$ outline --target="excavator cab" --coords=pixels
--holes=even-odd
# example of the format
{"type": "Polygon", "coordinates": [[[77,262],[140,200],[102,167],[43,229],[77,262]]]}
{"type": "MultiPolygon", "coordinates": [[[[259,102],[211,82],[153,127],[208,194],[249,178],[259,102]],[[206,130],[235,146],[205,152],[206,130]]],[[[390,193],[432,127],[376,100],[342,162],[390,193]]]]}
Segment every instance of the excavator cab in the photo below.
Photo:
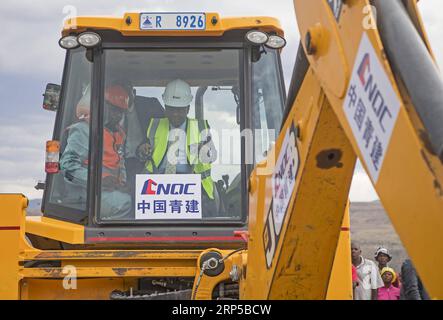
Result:
{"type": "MultiPolygon", "coordinates": [[[[43,204],[44,217],[84,226],[84,240],[86,244],[121,243],[138,243],[156,246],[175,244],[192,247],[236,248],[244,245],[243,231],[247,229],[248,215],[248,178],[254,167],[267,156],[279,134],[282,125],[285,102],[285,93],[280,56],[280,51],[286,43],[277,21],[270,18],[221,19],[216,13],[130,13],[121,18],[78,18],[67,21],[59,43],[67,52],[62,84],[59,97],[54,97],[54,84],[48,87],[50,100],[58,103],[53,141],[58,142],[56,171],[48,171],[43,204]],[[187,105],[175,108],[171,107],[176,96],[167,97],[166,87],[178,82],[191,91],[187,105]],[[178,125],[174,125],[174,113],[181,111],[178,125]],[[171,139],[171,132],[178,133],[171,139]]],[[[45,103],[53,109],[55,103],[45,103]]]]}
{"type": "MultiPolygon", "coordinates": [[[[286,249],[299,242],[284,238],[286,226],[285,218],[294,195],[296,182],[303,152],[318,152],[317,164],[308,166],[312,172],[328,182],[315,190],[319,207],[303,208],[296,216],[301,219],[301,232],[340,232],[339,238],[329,237],[320,248],[326,247],[337,252],[328,291],[328,298],[350,298],[352,294],[350,271],[348,210],[344,204],[337,207],[330,181],[347,182],[331,168],[341,168],[339,151],[330,150],[330,134],[319,140],[324,146],[300,149],[296,141],[307,134],[294,119],[292,100],[287,107],[280,53],[286,42],[277,20],[269,17],[221,18],[217,13],[127,13],[121,18],[78,17],[66,21],[59,44],[67,50],[62,85],[48,84],[43,108],[57,111],[53,137],[46,147],[46,181],[44,185],[43,216],[24,216],[27,200],[21,195],[3,196],[5,211],[11,212],[1,224],[13,227],[3,234],[4,258],[1,297],[27,299],[231,299],[262,296],[264,286],[272,283],[271,272],[277,268],[278,249],[282,241],[290,241],[286,249]],[[303,220],[320,215],[325,228],[317,228],[303,220]]],[[[297,102],[307,108],[323,101],[321,91],[316,89],[311,93],[302,95],[297,102]]],[[[309,83],[301,89],[319,88],[313,83],[309,83]]],[[[313,81],[313,74],[305,71],[309,81],[313,81]]]]}
{"type": "Polygon", "coordinates": [[[67,20],[59,44],[68,51],[62,85],[49,84],[45,93],[44,108],[57,111],[53,140],[47,142],[46,171],[43,216],[26,216],[27,199],[21,195],[0,195],[4,215],[1,220],[2,253],[0,297],[11,299],[282,299],[352,299],[348,196],[357,157],[362,161],[414,264],[434,298],[442,298],[442,278],[434,272],[443,264],[440,256],[430,259],[425,247],[441,253],[442,173],[442,86],[416,1],[373,1],[374,8],[365,1],[293,1],[302,39],[286,104],[279,51],[286,44],[277,20],[265,17],[221,18],[216,13],[129,13],[120,18],[79,17],[67,20]],[[367,27],[366,11],[376,26],[367,27]]]}

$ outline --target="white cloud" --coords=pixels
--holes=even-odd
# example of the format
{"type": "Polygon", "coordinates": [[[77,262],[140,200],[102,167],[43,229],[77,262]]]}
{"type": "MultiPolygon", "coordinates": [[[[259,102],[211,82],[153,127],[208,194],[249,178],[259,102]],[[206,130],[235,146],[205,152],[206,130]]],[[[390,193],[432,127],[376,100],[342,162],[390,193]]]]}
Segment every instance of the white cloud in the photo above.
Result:
{"type": "Polygon", "coordinates": [[[425,1],[419,1],[419,7],[422,13],[423,19],[424,24],[430,40],[437,62],[442,70],[443,66],[443,18],[442,14],[443,10],[443,1],[439,0],[429,0],[425,1]]]}
{"type": "Polygon", "coordinates": [[[350,198],[351,202],[361,202],[374,201],[379,199],[370,179],[366,173],[361,166],[360,162],[358,162],[354,175],[351,187],[350,194],[350,198]]]}
{"type": "Polygon", "coordinates": [[[44,170],[45,156],[45,141],[51,139],[52,133],[53,116],[44,117],[36,116],[22,116],[17,119],[12,120],[0,119],[0,193],[22,193],[31,198],[41,198],[42,192],[38,191],[33,188],[39,180],[44,180],[45,176],[44,170]]]}
{"type": "Polygon", "coordinates": [[[26,179],[18,179],[2,181],[0,185],[0,193],[16,193],[25,195],[29,199],[41,199],[43,195],[43,191],[36,190],[34,187],[36,185],[37,181],[33,179],[30,178],[26,179]]]}
{"type": "Polygon", "coordinates": [[[23,0],[19,1],[3,0],[0,4],[0,19],[3,25],[7,25],[9,32],[2,33],[2,48],[9,48],[5,50],[0,50],[0,72],[24,75],[31,73],[49,76],[61,75],[65,51],[58,46],[63,20],[71,16],[71,12],[80,16],[102,15],[115,16],[121,16],[126,12],[155,11],[184,11],[197,10],[205,12],[218,12],[223,16],[241,16],[270,15],[278,17],[291,35],[290,39],[297,38],[297,33],[292,0],[282,0],[277,3],[270,3],[266,1],[235,1],[189,0],[185,1],[173,0],[166,1],[162,0],[139,1],[133,0],[128,0],[124,2],[113,0],[72,0],[68,1],[50,0],[45,0],[45,6],[38,1],[23,0]]]}

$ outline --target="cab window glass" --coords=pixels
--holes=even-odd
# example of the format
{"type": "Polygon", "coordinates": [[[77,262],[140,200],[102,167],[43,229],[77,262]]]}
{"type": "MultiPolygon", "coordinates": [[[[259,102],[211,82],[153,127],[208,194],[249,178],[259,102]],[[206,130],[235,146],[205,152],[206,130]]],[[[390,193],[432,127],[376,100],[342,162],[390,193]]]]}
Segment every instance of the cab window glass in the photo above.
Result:
{"type": "Polygon", "coordinates": [[[61,129],[59,138],[60,144],[60,169],[59,173],[53,175],[52,185],[50,190],[49,203],[83,211],[86,211],[86,206],[88,179],[88,170],[89,158],[88,154],[89,136],[89,117],[90,95],[90,88],[92,73],[92,63],[86,58],[86,49],[80,48],[71,51],[69,60],[68,71],[68,75],[66,80],[63,104],[61,108],[61,129]]]}
{"type": "Polygon", "coordinates": [[[123,50],[105,50],[105,79],[103,97],[104,114],[103,119],[100,207],[99,220],[104,221],[115,220],[148,221],[180,220],[197,221],[204,220],[242,220],[240,123],[239,116],[241,55],[238,49],[213,49],[123,50]]]}
{"type": "Polygon", "coordinates": [[[281,81],[278,62],[278,55],[276,50],[268,50],[262,53],[260,59],[252,64],[252,73],[253,77],[252,88],[253,125],[255,130],[255,159],[257,163],[265,158],[268,152],[272,147],[280,131],[282,121],[284,106],[284,98],[281,89],[281,81]]]}

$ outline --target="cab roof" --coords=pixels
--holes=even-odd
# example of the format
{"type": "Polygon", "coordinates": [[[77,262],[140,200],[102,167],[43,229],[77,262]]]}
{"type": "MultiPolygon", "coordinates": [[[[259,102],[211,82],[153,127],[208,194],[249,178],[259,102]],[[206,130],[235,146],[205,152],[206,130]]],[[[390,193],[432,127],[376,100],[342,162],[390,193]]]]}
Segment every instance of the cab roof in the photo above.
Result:
{"type": "Polygon", "coordinates": [[[67,19],[64,23],[64,27],[62,33],[62,37],[74,33],[79,33],[88,30],[112,30],[120,32],[123,36],[222,36],[226,31],[245,29],[245,30],[256,29],[268,32],[274,32],[279,35],[283,36],[283,32],[279,20],[271,17],[258,16],[256,17],[234,17],[220,18],[219,14],[215,13],[205,13],[206,19],[206,30],[140,30],[140,18],[142,13],[125,13],[122,18],[110,17],[79,17],[67,19]]]}

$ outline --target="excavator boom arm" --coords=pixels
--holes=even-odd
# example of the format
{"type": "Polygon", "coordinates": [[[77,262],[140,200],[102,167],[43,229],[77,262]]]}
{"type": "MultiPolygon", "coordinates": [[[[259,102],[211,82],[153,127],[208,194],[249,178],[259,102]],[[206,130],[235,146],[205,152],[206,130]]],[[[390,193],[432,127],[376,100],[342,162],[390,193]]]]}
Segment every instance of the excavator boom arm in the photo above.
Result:
{"type": "Polygon", "coordinates": [[[244,298],[299,299],[325,299],[338,240],[357,156],[361,160],[395,228],[433,298],[443,298],[443,278],[435,271],[443,268],[443,128],[443,84],[434,61],[415,1],[354,1],[294,0],[303,51],[299,51],[292,87],[286,121],[275,147],[275,159],[269,156],[263,167],[258,166],[251,178],[251,196],[256,205],[251,211],[247,277],[243,293],[244,298]],[[260,194],[273,194],[272,199],[263,199],[260,194]]]}

